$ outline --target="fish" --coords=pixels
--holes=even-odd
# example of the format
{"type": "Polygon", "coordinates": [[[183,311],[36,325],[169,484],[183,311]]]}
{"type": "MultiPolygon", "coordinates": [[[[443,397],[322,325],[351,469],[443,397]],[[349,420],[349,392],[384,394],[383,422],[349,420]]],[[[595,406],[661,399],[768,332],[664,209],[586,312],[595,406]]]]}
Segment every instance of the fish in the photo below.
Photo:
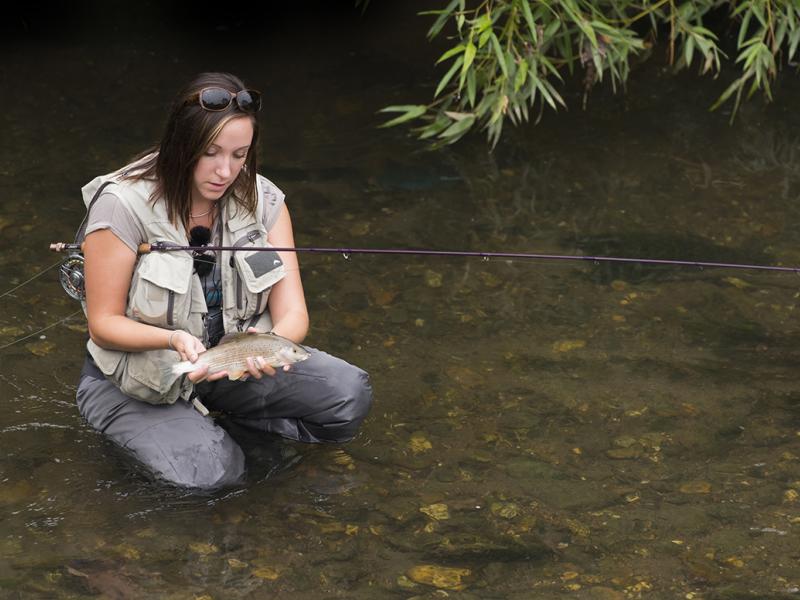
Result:
{"type": "Polygon", "coordinates": [[[170,371],[175,376],[191,372],[205,365],[209,367],[208,376],[227,370],[229,380],[239,380],[248,371],[246,361],[248,357],[261,356],[269,366],[277,368],[303,361],[309,358],[310,354],[306,349],[288,339],[273,333],[242,333],[226,334],[216,346],[200,354],[196,362],[182,361],[171,366],[170,371]]]}

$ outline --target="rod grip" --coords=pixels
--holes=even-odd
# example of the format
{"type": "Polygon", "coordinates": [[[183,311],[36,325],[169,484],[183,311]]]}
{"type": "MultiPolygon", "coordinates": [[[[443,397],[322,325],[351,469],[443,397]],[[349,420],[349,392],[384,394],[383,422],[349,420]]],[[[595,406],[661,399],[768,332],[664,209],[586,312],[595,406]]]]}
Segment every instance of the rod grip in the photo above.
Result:
{"type": "Polygon", "coordinates": [[[57,242],[49,244],[49,250],[56,252],[75,251],[77,250],[83,252],[83,244],[72,243],[64,242],[57,242]]]}
{"type": "Polygon", "coordinates": [[[150,253],[152,249],[151,244],[147,243],[143,243],[139,245],[137,250],[138,254],[146,254],[150,253]]]}

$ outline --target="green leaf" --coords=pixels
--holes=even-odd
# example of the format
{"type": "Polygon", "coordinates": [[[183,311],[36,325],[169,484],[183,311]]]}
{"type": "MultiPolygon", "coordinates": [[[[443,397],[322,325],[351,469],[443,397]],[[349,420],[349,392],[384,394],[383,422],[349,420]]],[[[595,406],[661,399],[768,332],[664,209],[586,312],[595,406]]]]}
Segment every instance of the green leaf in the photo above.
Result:
{"type": "Polygon", "coordinates": [[[454,122],[437,137],[441,138],[445,138],[463,135],[466,131],[470,129],[475,121],[475,116],[471,116],[454,122]]]}
{"type": "Polygon", "coordinates": [[[463,52],[465,50],[465,46],[462,43],[456,46],[443,53],[441,57],[437,60],[435,64],[438,64],[452,57],[453,56],[463,52]]]}
{"type": "MultiPolygon", "coordinates": [[[[451,1],[444,10],[440,11],[439,16],[429,30],[427,35],[429,39],[435,37],[441,30],[451,14],[459,4],[460,0],[451,0],[451,1]]],[[[430,11],[431,14],[434,14],[438,11],[430,11]]]]}
{"type": "Polygon", "coordinates": [[[690,35],[686,39],[684,47],[684,60],[687,67],[690,67],[692,63],[694,49],[695,43],[694,37],[690,35]]]}
{"type": "Polygon", "coordinates": [[[521,0],[522,12],[531,33],[532,38],[536,44],[538,42],[537,35],[537,30],[533,16],[531,12],[530,7],[529,0],[521,0]]]}
{"type": "Polygon", "coordinates": [[[527,61],[521,61],[519,65],[515,76],[514,83],[514,91],[517,92],[524,84],[527,78],[528,70],[528,65],[527,61]]]}
{"type": "Polygon", "coordinates": [[[474,22],[473,29],[473,33],[481,33],[492,26],[492,20],[488,13],[484,13],[474,22]]]}
{"type": "Polygon", "coordinates": [[[466,71],[471,66],[474,59],[476,55],[477,50],[475,46],[472,42],[469,42],[466,47],[464,54],[464,60],[462,68],[462,71],[466,71]]]}
{"type": "Polygon", "coordinates": [[[418,137],[421,140],[427,139],[439,134],[450,125],[451,121],[448,119],[440,116],[432,123],[420,129],[421,133],[418,137]]]}
{"type": "Polygon", "coordinates": [[[495,53],[496,59],[505,77],[508,78],[508,73],[503,54],[500,44],[498,39],[494,33],[492,33],[491,38],[493,48],[495,53]]]}
{"type": "Polygon", "coordinates": [[[475,103],[476,95],[476,76],[474,70],[470,70],[467,76],[467,96],[468,102],[471,107],[474,107],[475,103]]]}
{"type": "Polygon", "coordinates": [[[461,66],[464,60],[463,56],[459,56],[453,63],[447,73],[441,79],[434,94],[434,98],[438,97],[440,93],[449,82],[455,73],[461,66]]]}
{"type": "Polygon", "coordinates": [[[480,34],[479,38],[478,47],[482,49],[489,40],[492,33],[492,29],[486,29],[480,34]]]}
{"type": "Polygon", "coordinates": [[[537,83],[537,87],[542,96],[545,100],[554,110],[557,109],[555,102],[552,96],[546,86],[545,81],[540,79],[537,83]]]}
{"type": "MultiPolygon", "coordinates": [[[[748,11],[743,18],[739,28],[739,31],[737,39],[737,47],[741,48],[744,40],[748,32],[749,26],[750,21],[752,16],[752,12],[748,11]]],[[[740,6],[744,7],[747,5],[744,3],[740,6]]]]}
{"type": "Polygon", "coordinates": [[[473,43],[470,41],[467,45],[464,54],[464,60],[462,65],[458,89],[459,91],[463,88],[465,81],[467,72],[472,64],[476,54],[477,50],[473,43]]]}
{"type": "Polygon", "coordinates": [[[379,127],[390,127],[409,121],[422,115],[427,111],[427,105],[397,105],[384,108],[377,112],[399,112],[406,113],[380,125],[379,127]]]}
{"type": "Polygon", "coordinates": [[[800,28],[799,28],[792,31],[789,35],[789,45],[788,58],[791,60],[794,56],[800,43],[800,28]]]}

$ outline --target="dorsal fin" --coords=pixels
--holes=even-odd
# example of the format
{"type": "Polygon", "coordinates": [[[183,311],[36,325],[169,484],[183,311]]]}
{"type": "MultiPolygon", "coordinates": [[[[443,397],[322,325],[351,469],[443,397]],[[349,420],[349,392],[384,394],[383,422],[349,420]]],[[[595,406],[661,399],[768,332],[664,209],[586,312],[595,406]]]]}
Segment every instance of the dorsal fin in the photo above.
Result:
{"type": "Polygon", "coordinates": [[[220,340],[217,345],[221,345],[235,341],[236,341],[252,334],[249,334],[245,332],[233,332],[224,335],[220,340]]]}

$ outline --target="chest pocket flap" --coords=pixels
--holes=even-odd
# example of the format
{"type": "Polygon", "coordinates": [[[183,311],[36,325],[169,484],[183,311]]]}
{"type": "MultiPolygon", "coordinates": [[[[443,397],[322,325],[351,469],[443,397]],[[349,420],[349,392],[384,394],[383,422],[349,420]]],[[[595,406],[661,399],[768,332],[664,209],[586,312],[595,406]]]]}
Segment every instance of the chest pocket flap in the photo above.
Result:
{"type": "Polygon", "coordinates": [[[184,327],[191,308],[191,296],[189,292],[192,279],[193,263],[190,256],[182,252],[154,253],[144,255],[137,266],[130,292],[128,311],[130,317],[149,324],[167,328],[184,327]]]}
{"type": "Polygon", "coordinates": [[[283,278],[286,273],[283,262],[276,251],[270,250],[249,251],[245,249],[235,252],[234,261],[238,274],[248,291],[252,293],[257,293],[265,291],[283,278]]]}
{"type": "Polygon", "coordinates": [[[139,277],[159,287],[168,289],[180,294],[186,294],[189,289],[193,265],[192,258],[184,252],[167,252],[161,253],[153,252],[143,256],[138,267],[138,273],[139,277]]]}

